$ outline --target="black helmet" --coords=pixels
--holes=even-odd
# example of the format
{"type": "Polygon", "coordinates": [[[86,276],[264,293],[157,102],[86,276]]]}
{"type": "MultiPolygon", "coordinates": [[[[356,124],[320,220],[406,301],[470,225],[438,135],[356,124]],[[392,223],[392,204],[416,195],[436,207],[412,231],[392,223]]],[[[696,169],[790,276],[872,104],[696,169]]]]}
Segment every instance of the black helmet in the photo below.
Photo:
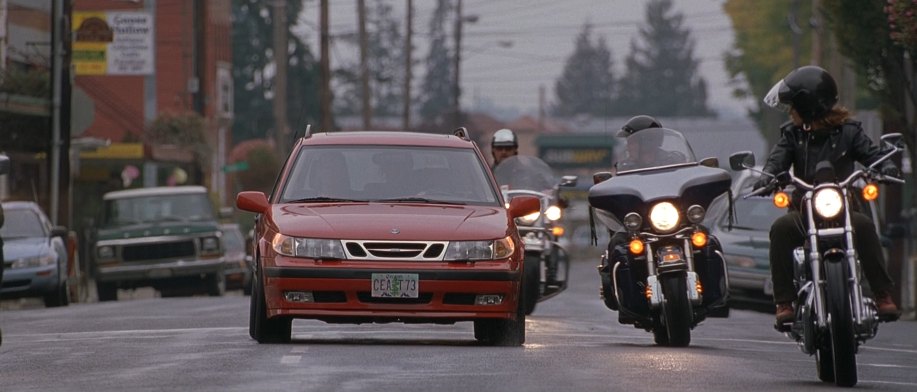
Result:
{"type": "Polygon", "coordinates": [[[617,133],[616,137],[626,137],[638,131],[649,128],[660,128],[662,127],[661,123],[651,116],[645,115],[638,115],[631,118],[622,126],[621,130],[617,133]]]}
{"type": "Polygon", "coordinates": [[[504,128],[495,132],[492,138],[491,147],[518,147],[517,137],[515,133],[509,129],[504,128]]]}
{"type": "Polygon", "coordinates": [[[838,90],[834,78],[825,70],[817,66],[803,66],[792,71],[772,88],[763,101],[769,106],[784,110],[791,108],[795,109],[804,123],[809,123],[821,117],[831,110],[838,101],[838,90]]]}

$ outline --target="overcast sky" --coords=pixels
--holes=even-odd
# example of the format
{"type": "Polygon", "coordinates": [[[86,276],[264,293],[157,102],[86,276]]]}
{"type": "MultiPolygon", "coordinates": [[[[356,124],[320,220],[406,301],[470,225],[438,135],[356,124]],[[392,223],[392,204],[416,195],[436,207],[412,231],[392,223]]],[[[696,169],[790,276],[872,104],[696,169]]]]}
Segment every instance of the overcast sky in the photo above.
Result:
{"type": "MultiPolygon", "coordinates": [[[[612,52],[616,77],[622,76],[624,59],[629,54],[630,40],[638,36],[638,27],[644,22],[644,0],[463,0],[463,14],[477,16],[477,22],[464,24],[462,69],[463,107],[467,110],[483,100],[488,100],[499,106],[513,107],[532,114],[537,112],[539,86],[546,87],[548,103],[554,101],[553,84],[562,71],[565,59],[572,53],[576,36],[587,21],[594,25],[594,32],[605,37],[612,52]]],[[[699,70],[708,85],[708,105],[724,117],[743,116],[749,103],[732,97],[729,78],[723,64],[723,54],[732,47],[733,39],[731,22],[722,9],[723,0],[675,0],[675,11],[682,12],[695,40],[695,57],[700,60],[699,70]]],[[[427,52],[429,21],[436,4],[435,0],[415,0],[415,43],[414,59],[423,61],[427,52]]],[[[331,35],[356,31],[356,0],[331,0],[331,35]]],[[[306,5],[302,19],[308,39],[317,54],[318,44],[314,28],[317,24],[317,1],[309,1],[306,5]]],[[[332,45],[332,67],[357,59],[357,49],[341,42],[332,45]]],[[[406,0],[387,0],[401,17],[402,27],[406,0]]],[[[414,87],[418,87],[422,78],[423,68],[422,63],[415,70],[414,87]]]]}

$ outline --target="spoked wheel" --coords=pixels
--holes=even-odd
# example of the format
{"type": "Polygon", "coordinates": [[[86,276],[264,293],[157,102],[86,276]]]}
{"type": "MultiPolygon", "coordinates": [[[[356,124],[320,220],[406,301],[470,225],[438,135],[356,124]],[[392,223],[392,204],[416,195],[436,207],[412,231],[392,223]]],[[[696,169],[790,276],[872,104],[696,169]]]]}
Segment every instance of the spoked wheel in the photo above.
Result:
{"type": "Polygon", "coordinates": [[[523,299],[524,303],[523,308],[526,315],[532,314],[538,301],[540,285],[540,256],[535,254],[525,255],[523,268],[524,272],[523,287],[524,292],[523,299]]]}
{"type": "MultiPolygon", "coordinates": [[[[829,320],[830,339],[826,340],[825,345],[830,344],[833,356],[834,374],[834,382],[839,386],[850,387],[857,384],[857,372],[856,355],[857,345],[851,312],[851,302],[849,292],[849,271],[845,262],[827,262],[825,266],[827,286],[826,291],[826,302],[829,320]]],[[[833,357],[819,358],[824,361],[833,357]]]]}
{"type": "Polygon", "coordinates": [[[668,337],[668,346],[685,347],[690,344],[691,336],[691,326],[693,315],[692,307],[687,297],[686,277],[683,273],[678,275],[666,276],[662,278],[662,289],[664,297],[662,308],[663,321],[668,337]]]}

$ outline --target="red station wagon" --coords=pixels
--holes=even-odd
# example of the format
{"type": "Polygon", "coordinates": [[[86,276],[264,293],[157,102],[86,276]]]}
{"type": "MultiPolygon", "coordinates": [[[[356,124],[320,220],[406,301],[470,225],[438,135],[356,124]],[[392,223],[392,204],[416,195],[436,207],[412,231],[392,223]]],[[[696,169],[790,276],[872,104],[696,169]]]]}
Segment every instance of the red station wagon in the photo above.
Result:
{"type": "Polygon", "coordinates": [[[485,344],[517,346],[525,341],[525,316],[522,308],[523,250],[513,219],[539,210],[537,198],[514,198],[507,207],[479,149],[461,128],[453,135],[399,132],[353,132],[308,134],[296,143],[269,198],[262,192],[239,192],[236,207],[259,214],[255,230],[255,270],[250,312],[250,335],[260,343],[282,343],[291,340],[291,323],[294,318],[322,320],[331,323],[391,322],[451,324],[460,321],[474,321],[474,337],[485,344]]]}

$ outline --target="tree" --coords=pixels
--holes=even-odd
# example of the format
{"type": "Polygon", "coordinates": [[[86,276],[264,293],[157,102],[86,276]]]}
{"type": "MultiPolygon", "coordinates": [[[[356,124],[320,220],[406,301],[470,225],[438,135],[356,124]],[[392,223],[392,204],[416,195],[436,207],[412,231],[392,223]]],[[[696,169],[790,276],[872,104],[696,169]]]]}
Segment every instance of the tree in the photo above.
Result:
{"type": "MultiPolygon", "coordinates": [[[[722,6],[731,19],[735,32],[735,43],[732,51],[726,54],[726,68],[733,79],[734,95],[740,98],[751,98],[755,105],[748,109],[749,116],[756,122],[762,135],[770,146],[775,144],[779,135],[778,126],[788,119],[787,115],[768,107],[763,104],[762,100],[772,86],[794,68],[794,58],[809,58],[811,37],[811,29],[798,29],[799,35],[795,36],[787,21],[794,0],[779,0],[764,2],[752,0],[729,0],[722,6]],[[794,57],[794,39],[798,40],[795,47],[800,51],[794,57]]],[[[798,14],[795,20],[809,20],[811,7],[797,7],[798,14]]]]}
{"type": "Polygon", "coordinates": [[[631,40],[631,52],[625,60],[626,71],[624,77],[618,82],[619,90],[616,109],[621,114],[650,113],[654,115],[669,116],[710,116],[714,113],[707,107],[707,92],[705,80],[697,74],[698,60],[694,58],[694,41],[688,28],[683,26],[684,15],[678,12],[672,13],[672,0],[652,0],[647,3],[646,12],[646,24],[638,30],[644,44],[638,44],[635,40],[631,40]]]}
{"type": "MultiPolygon", "coordinates": [[[[403,71],[403,38],[400,28],[400,24],[393,13],[393,6],[381,0],[377,0],[369,5],[367,14],[368,52],[373,114],[383,116],[392,116],[401,114],[403,98],[402,84],[404,76],[403,71]]],[[[359,62],[357,61],[335,70],[335,76],[340,80],[339,85],[341,93],[335,100],[335,113],[350,115],[358,113],[361,107],[361,98],[362,91],[360,83],[359,62]]],[[[358,46],[357,36],[344,37],[345,41],[358,46]]]]}
{"type": "Polygon", "coordinates": [[[439,0],[432,17],[429,26],[431,40],[430,48],[425,60],[426,72],[421,83],[421,90],[419,98],[420,106],[420,115],[425,122],[434,122],[450,112],[451,107],[453,83],[452,79],[453,71],[452,57],[447,44],[447,36],[446,25],[452,9],[450,0],[439,0]]]}
{"type": "Polygon", "coordinates": [[[208,162],[211,151],[205,135],[205,120],[201,115],[195,112],[185,112],[183,113],[163,113],[159,115],[147,127],[144,136],[149,143],[164,145],[175,145],[188,150],[194,154],[196,162],[208,162]]]}
{"type": "MultiPolygon", "coordinates": [[[[272,64],[275,58],[272,48],[273,33],[270,8],[271,2],[252,0],[232,0],[233,22],[232,42],[233,46],[234,114],[233,139],[237,141],[265,137],[275,124],[272,114],[272,64]]],[[[293,129],[302,128],[304,123],[318,120],[318,69],[314,56],[301,38],[291,33],[289,37],[289,52],[285,55],[288,62],[287,80],[290,87],[287,91],[287,120],[293,129]]],[[[293,1],[286,4],[290,15],[299,15],[302,10],[302,2],[293,1]]],[[[297,17],[287,17],[289,31],[298,21],[297,17]]]]}
{"type": "Polygon", "coordinates": [[[555,82],[555,94],[557,100],[553,109],[554,113],[561,116],[571,116],[581,114],[585,114],[597,116],[608,116],[611,109],[614,79],[612,71],[612,65],[611,52],[604,37],[599,37],[597,42],[593,42],[591,24],[585,23],[580,33],[577,37],[574,51],[567,59],[561,75],[555,82]]]}

